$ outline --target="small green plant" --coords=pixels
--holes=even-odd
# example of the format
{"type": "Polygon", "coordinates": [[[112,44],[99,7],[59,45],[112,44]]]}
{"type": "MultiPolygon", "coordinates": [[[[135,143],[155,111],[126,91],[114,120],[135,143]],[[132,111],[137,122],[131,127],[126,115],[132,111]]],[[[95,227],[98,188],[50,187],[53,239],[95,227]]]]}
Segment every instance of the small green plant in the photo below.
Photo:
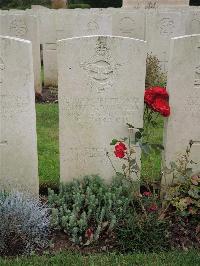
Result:
{"type": "Polygon", "coordinates": [[[23,254],[29,254],[33,251],[42,249],[48,246],[48,240],[50,220],[49,221],[48,209],[40,203],[37,199],[25,197],[22,193],[7,193],[1,192],[0,195],[0,255],[5,255],[7,256],[23,254]]]}
{"type": "Polygon", "coordinates": [[[135,196],[132,202],[132,208],[129,209],[124,218],[120,221],[116,230],[116,237],[118,241],[118,247],[120,251],[129,252],[156,252],[168,250],[170,249],[169,234],[169,221],[162,219],[162,208],[160,200],[158,195],[149,191],[145,191],[141,194],[135,195],[135,196]]]}
{"type": "Polygon", "coordinates": [[[68,234],[72,242],[81,245],[88,245],[98,240],[104,234],[111,236],[113,231],[117,224],[119,219],[121,219],[125,214],[130,202],[129,186],[125,187],[122,183],[122,181],[114,181],[110,184],[105,184],[101,178],[97,176],[89,176],[79,180],[75,180],[70,183],[61,185],[59,193],[57,195],[53,190],[49,190],[48,202],[51,208],[51,225],[56,230],[61,230],[68,234]]]}
{"type": "Polygon", "coordinates": [[[171,162],[171,169],[164,168],[164,176],[168,175],[172,175],[172,184],[166,189],[165,198],[165,204],[172,206],[178,215],[185,216],[198,216],[199,218],[200,212],[200,172],[194,172],[192,166],[198,164],[198,162],[193,162],[190,158],[192,145],[195,143],[191,140],[185,154],[179,157],[176,162],[171,162]]]}

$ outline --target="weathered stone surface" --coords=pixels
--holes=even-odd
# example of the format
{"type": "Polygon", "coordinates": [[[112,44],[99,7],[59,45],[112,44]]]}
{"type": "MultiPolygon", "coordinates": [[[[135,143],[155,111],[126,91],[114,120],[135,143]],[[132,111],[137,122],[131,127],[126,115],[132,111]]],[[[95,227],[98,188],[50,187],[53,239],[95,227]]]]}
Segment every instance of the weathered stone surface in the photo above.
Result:
{"type": "Polygon", "coordinates": [[[39,26],[37,18],[34,16],[26,15],[25,13],[21,14],[15,14],[15,12],[10,12],[4,15],[0,15],[0,24],[1,22],[0,33],[1,35],[14,37],[32,41],[33,65],[34,63],[34,81],[35,91],[39,93],[41,93],[42,88],[41,87],[41,69],[40,52],[39,31],[39,26]]]}
{"type": "Polygon", "coordinates": [[[32,52],[31,42],[8,37],[0,36],[0,185],[1,189],[11,189],[38,194],[39,190],[38,174],[37,151],[36,124],[34,85],[33,73],[32,52]]]}
{"type": "Polygon", "coordinates": [[[145,38],[145,12],[143,11],[138,10],[126,11],[122,9],[123,10],[117,10],[113,12],[112,25],[112,33],[114,36],[118,36],[129,37],[144,40],[145,38]]]}
{"type": "Polygon", "coordinates": [[[104,13],[94,12],[85,14],[81,12],[78,12],[76,16],[76,24],[74,25],[73,36],[76,37],[81,36],[100,35],[111,35],[112,33],[112,16],[108,14],[104,13]]]}
{"type": "Polygon", "coordinates": [[[200,34],[200,8],[198,8],[194,9],[196,8],[192,9],[194,8],[187,10],[186,13],[186,33],[187,35],[194,34],[200,34]]]}
{"type": "MultiPolygon", "coordinates": [[[[195,142],[192,148],[191,159],[195,162],[200,162],[200,35],[193,35],[177,38],[173,38],[171,42],[168,78],[168,82],[167,86],[170,96],[171,115],[166,123],[164,139],[165,146],[164,157],[164,164],[169,167],[170,162],[177,160],[180,156],[186,152],[186,149],[191,139],[195,142]]],[[[164,182],[170,183],[172,178],[170,174],[169,176],[165,176],[164,182]]],[[[200,164],[196,166],[200,171],[200,164]]]]}
{"type": "MultiPolygon", "coordinates": [[[[114,138],[121,138],[128,135],[127,123],[133,124],[137,127],[143,127],[143,117],[145,77],[146,42],[128,38],[105,36],[93,36],[89,37],[75,38],[65,40],[58,41],[58,56],[59,90],[60,126],[61,179],[64,183],[74,178],[90,174],[98,174],[108,181],[115,174],[106,155],[108,150],[117,170],[120,170],[120,161],[113,157],[113,147],[110,146],[110,141],[114,138]]],[[[140,152],[137,146],[137,151],[138,161],[140,161],[140,152]]]]}
{"type": "Polygon", "coordinates": [[[148,53],[152,53],[152,54],[157,56],[160,61],[161,66],[163,71],[167,71],[168,65],[170,39],[174,37],[181,36],[185,34],[185,24],[183,20],[183,13],[174,11],[163,11],[149,10],[146,14],[146,38],[148,45],[148,53]]]}

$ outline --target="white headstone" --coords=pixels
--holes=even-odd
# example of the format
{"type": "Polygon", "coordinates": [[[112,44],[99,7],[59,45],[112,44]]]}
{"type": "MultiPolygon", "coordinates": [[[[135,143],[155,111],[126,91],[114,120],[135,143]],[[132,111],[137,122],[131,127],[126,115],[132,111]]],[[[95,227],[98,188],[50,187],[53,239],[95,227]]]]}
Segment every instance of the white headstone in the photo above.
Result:
{"type": "Polygon", "coordinates": [[[187,35],[196,34],[200,34],[200,9],[189,9],[186,13],[186,33],[187,35]]]}
{"type": "Polygon", "coordinates": [[[34,70],[34,81],[35,91],[39,93],[41,93],[42,89],[41,84],[41,67],[40,52],[39,31],[39,27],[37,17],[24,14],[16,14],[8,13],[8,14],[0,16],[0,24],[1,22],[0,33],[1,35],[14,37],[32,41],[32,46],[34,70]]]}
{"type": "MultiPolygon", "coordinates": [[[[75,38],[58,41],[59,96],[60,114],[60,143],[61,165],[61,181],[65,182],[77,177],[93,174],[98,174],[105,179],[109,180],[115,174],[105,153],[109,151],[118,171],[120,171],[120,161],[113,157],[113,147],[110,146],[110,141],[114,138],[122,138],[128,135],[127,123],[133,124],[137,127],[143,127],[143,117],[145,78],[146,42],[129,38],[105,36],[92,36],[90,37],[75,38]]],[[[140,155],[139,146],[137,149],[138,163],[140,160],[140,155]]]]}
{"type": "Polygon", "coordinates": [[[38,172],[37,151],[36,125],[35,102],[33,73],[32,48],[31,42],[13,38],[0,36],[0,189],[12,189],[29,192],[37,195],[39,191],[38,172]]]}
{"type": "Polygon", "coordinates": [[[146,12],[146,38],[148,45],[148,53],[152,53],[154,55],[158,57],[161,66],[163,71],[167,71],[168,66],[169,52],[170,38],[180,36],[185,34],[185,24],[183,20],[183,16],[182,12],[168,12],[151,10],[146,12]]]}
{"type": "Polygon", "coordinates": [[[57,39],[56,32],[56,19],[55,21],[56,12],[55,10],[49,11],[45,11],[41,10],[40,12],[41,26],[41,35],[43,35],[42,39],[43,49],[43,55],[44,75],[44,85],[47,86],[57,86],[57,62],[56,43],[57,39]]]}
{"type": "Polygon", "coordinates": [[[145,11],[135,10],[130,11],[126,10],[126,11],[122,9],[123,10],[116,10],[113,14],[113,19],[112,34],[115,36],[131,37],[132,38],[144,40],[145,38],[145,11]]]}
{"type": "MultiPolygon", "coordinates": [[[[195,162],[200,162],[200,35],[193,35],[177,38],[173,38],[171,42],[168,76],[168,82],[167,86],[170,96],[171,115],[166,123],[164,141],[165,139],[164,164],[169,167],[171,161],[176,161],[182,154],[186,153],[186,149],[189,144],[190,140],[195,141],[191,151],[191,159],[195,162]]],[[[171,176],[166,176],[166,181],[164,178],[163,182],[171,183],[171,176]]],[[[200,165],[198,165],[198,170],[200,170],[200,165]]]]}

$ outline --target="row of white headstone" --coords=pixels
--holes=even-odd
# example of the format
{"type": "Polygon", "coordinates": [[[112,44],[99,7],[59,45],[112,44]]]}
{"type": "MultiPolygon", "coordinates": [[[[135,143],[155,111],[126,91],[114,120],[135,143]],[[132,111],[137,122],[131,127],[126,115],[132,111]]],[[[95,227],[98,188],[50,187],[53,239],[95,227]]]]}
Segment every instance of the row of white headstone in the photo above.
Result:
{"type": "MultiPolygon", "coordinates": [[[[129,38],[109,36],[89,36],[62,40],[57,43],[58,56],[59,96],[59,118],[61,181],[65,182],[84,175],[97,174],[108,180],[115,174],[106,155],[108,151],[117,170],[121,169],[120,161],[115,158],[109,142],[114,138],[128,136],[127,122],[139,128],[143,128],[143,118],[147,45],[145,41],[129,38]]],[[[39,189],[38,171],[36,121],[34,97],[34,86],[32,52],[31,42],[14,38],[0,36],[0,188],[22,190],[37,194],[39,189]]],[[[167,88],[170,94],[170,104],[172,112],[166,124],[164,132],[164,144],[165,148],[163,159],[163,164],[168,166],[170,162],[176,160],[178,155],[184,153],[190,140],[194,141],[190,160],[199,161],[200,153],[200,35],[190,35],[171,39],[168,79],[168,84],[167,88]]],[[[140,149],[136,146],[138,163],[140,160],[140,149]]],[[[167,177],[167,182],[170,182],[170,177],[167,177]]]]}
{"type": "Polygon", "coordinates": [[[169,7],[163,7],[159,9],[114,9],[116,8],[82,10],[78,9],[72,10],[51,10],[40,6],[29,10],[23,11],[16,10],[2,11],[0,17],[0,34],[24,39],[31,41],[33,46],[34,75],[35,81],[35,88],[36,92],[41,93],[41,61],[40,44],[43,48],[42,60],[44,65],[44,84],[46,87],[53,86],[57,86],[58,82],[57,56],[56,43],[59,40],[73,37],[97,35],[108,35],[128,37],[147,41],[147,52],[157,56],[160,61],[163,70],[167,72],[169,55],[169,46],[170,38],[191,34],[200,34],[200,8],[196,8],[187,6],[169,7]]]}

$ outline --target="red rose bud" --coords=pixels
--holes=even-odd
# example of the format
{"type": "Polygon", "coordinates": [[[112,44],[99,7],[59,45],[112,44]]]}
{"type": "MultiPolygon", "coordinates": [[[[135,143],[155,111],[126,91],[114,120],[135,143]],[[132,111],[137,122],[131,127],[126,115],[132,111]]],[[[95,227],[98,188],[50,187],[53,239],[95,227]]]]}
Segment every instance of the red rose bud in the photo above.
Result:
{"type": "Polygon", "coordinates": [[[85,235],[88,239],[94,238],[93,237],[93,230],[90,228],[86,230],[85,235]]]}
{"type": "Polygon", "coordinates": [[[120,142],[115,146],[115,151],[114,152],[116,157],[120,158],[124,158],[125,154],[125,152],[127,149],[124,143],[120,142]]]}
{"type": "Polygon", "coordinates": [[[150,197],[152,196],[152,193],[148,191],[144,191],[146,192],[143,192],[143,196],[150,197]]]}
{"type": "Polygon", "coordinates": [[[127,150],[127,149],[124,143],[120,142],[115,146],[115,150],[123,150],[123,151],[127,150]]]}
{"type": "Polygon", "coordinates": [[[157,204],[153,203],[152,203],[148,209],[149,212],[155,212],[159,209],[158,208],[157,204]]]}
{"type": "Polygon", "coordinates": [[[165,88],[159,87],[153,87],[151,88],[150,88],[145,91],[145,95],[144,100],[147,105],[156,112],[158,112],[165,117],[168,117],[170,114],[170,107],[168,102],[169,98],[169,95],[165,88]]]}

